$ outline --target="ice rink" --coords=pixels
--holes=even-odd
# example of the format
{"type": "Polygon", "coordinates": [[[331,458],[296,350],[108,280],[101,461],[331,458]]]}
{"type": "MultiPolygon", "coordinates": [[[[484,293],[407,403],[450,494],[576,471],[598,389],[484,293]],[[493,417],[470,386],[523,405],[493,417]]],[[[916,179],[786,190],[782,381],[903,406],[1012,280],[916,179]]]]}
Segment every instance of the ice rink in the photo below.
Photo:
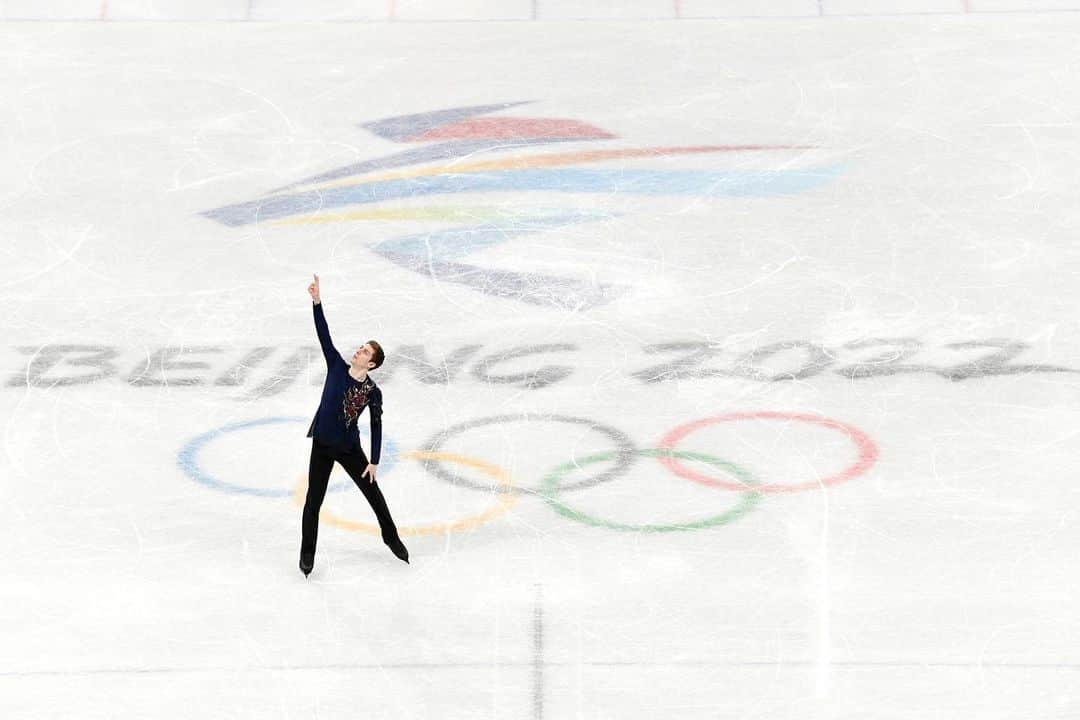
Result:
{"type": "Polygon", "coordinates": [[[1080,719],[1080,322],[1080,12],[1080,2],[912,1],[903,15],[882,2],[748,2],[602,3],[427,4],[407,3],[311,3],[308,17],[283,2],[221,4],[208,22],[186,4],[66,2],[30,19],[30,3],[0,2],[0,300],[0,494],[5,542],[0,568],[0,718],[288,718],[940,720],[1080,719]],[[318,272],[332,338],[345,357],[371,338],[386,348],[387,363],[372,374],[385,395],[379,483],[412,557],[406,566],[382,544],[365,499],[338,468],[324,506],[315,571],[306,580],[297,567],[311,422],[325,372],[305,287],[318,272]]]}

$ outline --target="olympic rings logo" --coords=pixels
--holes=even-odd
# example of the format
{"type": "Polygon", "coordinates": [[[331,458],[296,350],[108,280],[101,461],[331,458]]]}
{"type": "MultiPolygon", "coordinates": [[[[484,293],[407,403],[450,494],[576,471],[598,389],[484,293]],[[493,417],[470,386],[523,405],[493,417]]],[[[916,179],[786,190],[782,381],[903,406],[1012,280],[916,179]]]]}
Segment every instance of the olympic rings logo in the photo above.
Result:
{"type": "MultiPolygon", "coordinates": [[[[652,533],[696,530],[728,524],[754,509],[766,495],[822,489],[843,483],[866,473],[878,460],[879,448],[866,433],[849,424],[815,414],[768,411],[723,414],[687,422],[667,432],[654,448],[638,448],[623,431],[586,418],[551,414],[494,416],[467,421],[442,430],[415,451],[399,454],[393,441],[387,438],[380,470],[382,475],[401,460],[418,460],[429,474],[457,487],[490,493],[494,498],[486,508],[453,521],[398,527],[402,536],[435,535],[469,530],[504,516],[522,496],[535,495],[561,516],[586,525],[620,531],[652,533]],[[837,473],[795,482],[764,482],[747,468],[713,454],[679,449],[679,445],[689,436],[708,427],[748,421],[794,423],[841,433],[854,447],[855,460],[837,473]],[[706,510],[704,518],[638,523],[618,521],[578,507],[566,497],[578,491],[608,483],[626,474],[642,458],[652,458],[674,475],[723,493],[738,492],[737,502],[721,511],[706,510]],[[449,439],[477,427],[539,421],[579,426],[606,436],[615,450],[596,452],[558,465],[542,475],[534,488],[517,484],[507,471],[486,460],[443,450],[449,439]],[[569,474],[603,463],[608,467],[582,479],[567,481],[569,474]],[[695,462],[711,468],[709,475],[694,469],[686,463],[695,462]],[[487,484],[465,474],[468,470],[485,477],[487,484]]],[[[178,464],[189,478],[214,490],[263,497],[290,497],[297,506],[303,506],[306,490],[306,473],[301,474],[291,490],[256,488],[222,480],[205,469],[200,454],[218,438],[259,426],[308,421],[300,417],[275,417],[227,425],[190,439],[178,453],[178,464]]],[[[378,525],[349,520],[324,507],[320,521],[345,530],[378,535],[378,525]]],[[[332,484],[329,491],[339,492],[347,488],[345,481],[332,484]]]]}

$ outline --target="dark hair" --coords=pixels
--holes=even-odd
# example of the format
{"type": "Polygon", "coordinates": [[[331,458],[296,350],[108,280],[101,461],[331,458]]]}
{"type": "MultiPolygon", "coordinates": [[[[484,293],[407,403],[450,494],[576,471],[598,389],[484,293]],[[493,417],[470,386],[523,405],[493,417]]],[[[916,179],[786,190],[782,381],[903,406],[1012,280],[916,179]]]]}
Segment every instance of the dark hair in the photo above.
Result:
{"type": "Polygon", "coordinates": [[[376,369],[382,365],[385,359],[385,354],[380,344],[374,340],[369,340],[368,343],[373,349],[372,360],[375,364],[372,370],[376,369]]]}

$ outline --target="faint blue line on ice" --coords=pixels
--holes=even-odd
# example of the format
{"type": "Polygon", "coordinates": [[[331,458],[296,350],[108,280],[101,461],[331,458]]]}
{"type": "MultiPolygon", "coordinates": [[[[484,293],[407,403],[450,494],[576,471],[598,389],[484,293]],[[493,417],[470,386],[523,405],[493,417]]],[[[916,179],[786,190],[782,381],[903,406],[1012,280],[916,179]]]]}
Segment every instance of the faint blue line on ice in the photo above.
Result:
{"type": "MultiPolygon", "coordinates": [[[[179,451],[177,459],[179,467],[192,479],[212,489],[239,494],[263,497],[287,497],[292,495],[292,489],[278,490],[245,486],[222,481],[204,469],[199,462],[199,454],[209,443],[226,434],[263,425],[287,423],[308,422],[309,418],[294,416],[270,417],[228,424],[201,434],[188,441],[179,451]]],[[[383,474],[397,461],[397,447],[388,437],[380,466],[383,474]]],[[[327,491],[341,491],[349,486],[349,482],[341,481],[330,486],[327,491]]]]}
{"type": "Polygon", "coordinates": [[[406,150],[384,156],[347,165],[296,181],[270,191],[268,195],[284,192],[304,185],[342,179],[346,177],[356,176],[375,171],[388,171],[421,163],[442,162],[492,151],[503,151],[515,148],[563,142],[580,142],[580,138],[519,138],[511,139],[456,140],[406,150]]]}
{"type": "Polygon", "coordinates": [[[516,192],[603,193],[614,195],[626,195],[745,197],[793,194],[813,189],[842,174],[843,166],[835,165],[795,170],[767,171],[725,171],[657,170],[599,168],[532,169],[441,175],[399,179],[269,197],[206,211],[203,215],[227,225],[234,226],[316,212],[323,209],[439,194],[478,192],[516,192]]]}
{"type": "Polygon", "coordinates": [[[577,212],[569,211],[564,214],[541,217],[530,217],[506,218],[466,227],[459,226],[443,230],[407,235],[379,242],[374,248],[377,252],[427,258],[437,261],[456,261],[484,248],[494,246],[521,235],[596,220],[609,219],[617,215],[600,212],[577,212]]]}

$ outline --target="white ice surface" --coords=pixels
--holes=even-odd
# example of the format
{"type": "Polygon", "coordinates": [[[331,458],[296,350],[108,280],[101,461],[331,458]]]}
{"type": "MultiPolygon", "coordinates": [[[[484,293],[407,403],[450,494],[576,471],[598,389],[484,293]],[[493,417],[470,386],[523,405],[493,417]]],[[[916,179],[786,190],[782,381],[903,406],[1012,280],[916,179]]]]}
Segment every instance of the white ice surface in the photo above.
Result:
{"type": "MultiPolygon", "coordinates": [[[[1079,16],[1072,14],[748,21],[432,24],[25,24],[0,26],[0,330],[0,495],[5,543],[0,564],[0,718],[987,718],[1076,718],[1080,713],[1078,468],[1080,424],[1080,272],[1079,16]],[[308,581],[298,572],[299,509],[287,495],[307,471],[306,423],[319,401],[320,357],[288,379],[281,369],[296,349],[316,345],[305,285],[319,272],[331,331],[342,353],[373,337],[386,347],[384,436],[388,445],[379,482],[401,529],[451,523],[497,504],[496,495],[447,483],[407,456],[444,428],[498,415],[526,418],[456,434],[443,450],[500,467],[515,485],[534,488],[557,465],[613,449],[606,435],[543,415],[575,416],[613,427],[646,451],[681,424],[728,413],[797,413],[833,418],[868,435],[880,454],[865,474],[825,489],[764,494],[750,513],[717,528],[665,533],[628,532],[577,523],[527,494],[489,523],[406,538],[413,564],[400,564],[374,536],[323,523],[315,572],[308,581]],[[373,251],[385,239],[454,224],[393,219],[227,227],[200,214],[338,167],[408,149],[359,126],[388,116],[527,100],[495,116],[576,119],[617,138],[484,154],[458,162],[615,148],[782,144],[801,149],[605,160],[579,167],[780,173],[804,167],[840,167],[836,177],[803,193],[749,197],[505,191],[400,198],[360,209],[495,206],[509,212],[553,207],[606,212],[612,217],[512,238],[466,257],[474,265],[621,286],[623,295],[578,311],[502,297],[395,265],[373,251]],[[960,344],[1003,340],[1028,346],[1008,363],[1030,367],[956,380],[928,371],[850,378],[837,369],[888,363],[875,338],[922,343],[905,364],[954,369],[994,349],[960,344]],[[196,482],[179,462],[185,445],[218,428],[270,418],[302,418],[224,432],[200,449],[200,467],[224,483],[280,492],[279,498],[229,492],[196,482]],[[651,384],[634,375],[687,354],[660,343],[706,343],[717,352],[699,366],[732,371],[712,378],[676,373],[651,384]],[[492,365],[488,377],[565,366],[570,374],[544,387],[485,379],[481,359],[527,346],[573,345],[492,365]],[[115,373],[94,383],[78,349],[35,376],[34,363],[62,344],[110,348],[115,373]],[[765,380],[804,365],[805,345],[758,359],[754,349],[795,341],[826,347],[832,364],[807,378],[765,380]],[[394,349],[419,346],[451,379],[427,383],[394,349]],[[171,369],[158,360],[143,386],[129,380],[164,346],[188,349],[171,369]],[[257,347],[271,349],[235,386],[215,382],[257,347]],[[449,360],[466,344],[482,347],[460,365],[449,360]]],[[[843,432],[798,421],[753,420],[700,428],[679,446],[742,465],[767,484],[811,483],[849,466],[856,451],[843,432]]],[[[623,477],[564,497],[582,510],[627,523],[687,522],[732,509],[739,495],[680,478],[644,456],[623,477]]],[[[372,522],[359,491],[328,494],[326,510],[351,522],[372,522]]],[[[599,462],[569,473],[567,482],[612,466],[599,462]]],[[[488,481],[459,461],[453,471],[488,481]]]]}

